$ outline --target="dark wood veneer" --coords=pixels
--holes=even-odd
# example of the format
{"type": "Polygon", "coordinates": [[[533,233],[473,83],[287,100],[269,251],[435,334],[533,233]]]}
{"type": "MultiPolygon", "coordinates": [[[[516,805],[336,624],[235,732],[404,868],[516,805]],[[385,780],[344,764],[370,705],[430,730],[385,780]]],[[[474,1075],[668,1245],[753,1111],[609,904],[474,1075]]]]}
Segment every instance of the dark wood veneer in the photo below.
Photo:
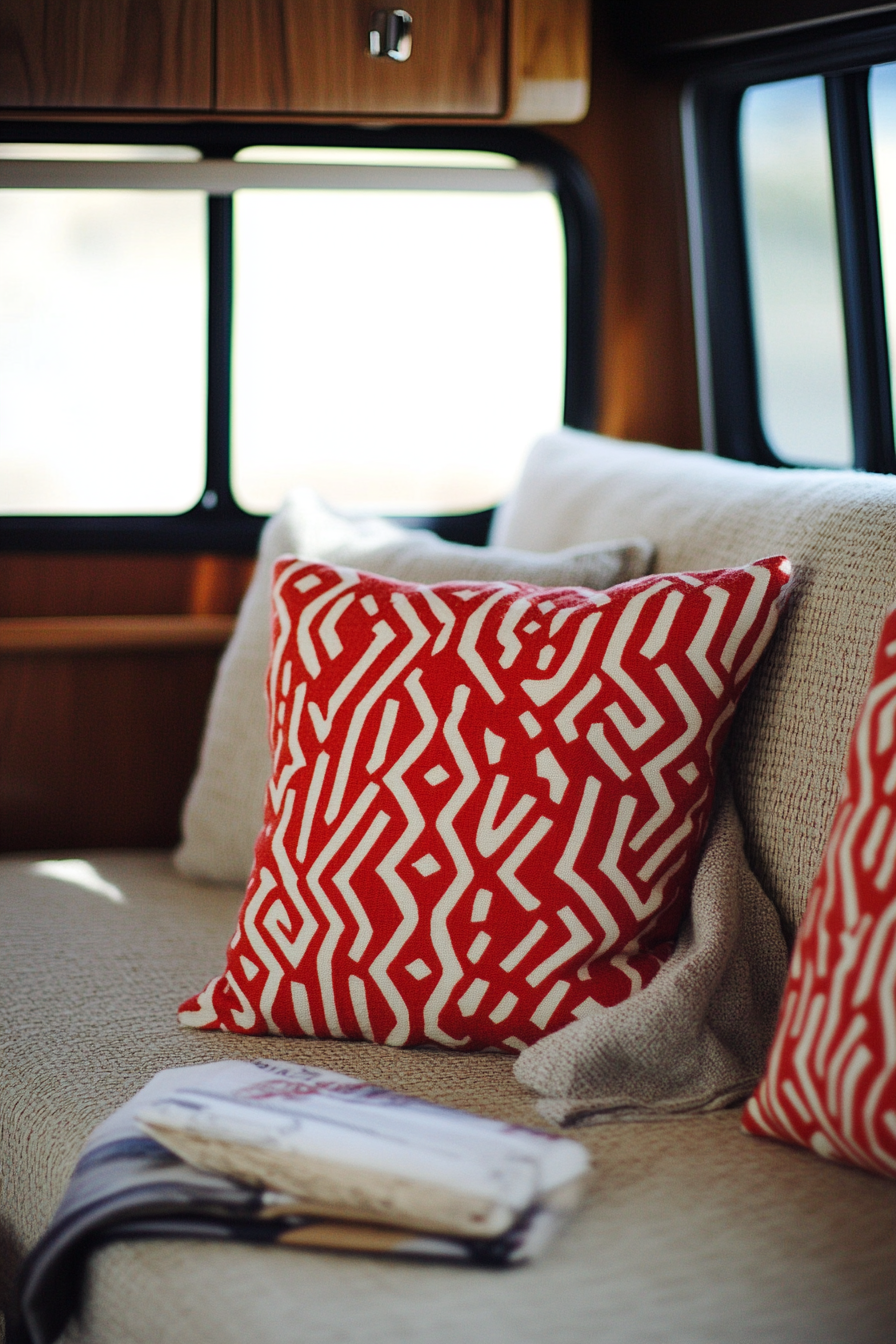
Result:
{"type": "Polygon", "coordinates": [[[181,804],[195,766],[207,702],[218,659],[217,650],[155,653],[46,654],[0,657],[0,739],[3,748],[0,775],[0,849],[7,851],[100,846],[170,846],[177,842],[181,804]]]}
{"type": "Polygon", "coordinates": [[[170,846],[178,839],[180,809],[195,765],[208,700],[222,646],[254,566],[251,560],[220,556],[0,555],[0,851],[99,846],[170,846]]]}
{"type": "Polygon", "coordinates": [[[212,98],[212,0],[2,0],[0,7],[0,108],[134,109],[210,109],[212,98]]]}

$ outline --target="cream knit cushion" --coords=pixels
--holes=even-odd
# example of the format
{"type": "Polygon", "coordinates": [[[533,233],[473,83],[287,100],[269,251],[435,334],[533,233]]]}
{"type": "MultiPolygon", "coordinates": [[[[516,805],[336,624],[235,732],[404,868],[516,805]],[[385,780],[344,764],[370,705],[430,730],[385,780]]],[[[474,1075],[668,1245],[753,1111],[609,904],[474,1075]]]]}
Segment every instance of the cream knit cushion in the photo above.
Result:
{"type": "Polygon", "coordinates": [[[778,630],[741,703],[728,747],[737,801],[753,869],[792,934],[803,913],[831,823],[850,731],[869,678],[872,658],[885,611],[896,602],[896,478],[835,471],[786,471],[735,463],[707,455],[625,443],[567,429],[544,438],[533,450],[516,493],[501,509],[492,530],[494,543],[546,551],[631,531],[645,534],[657,545],[656,571],[696,570],[745,563],[755,555],[786,553],[795,566],[794,591],[778,630]]]}
{"type": "Polygon", "coordinates": [[[221,662],[210,705],[199,765],[183,810],[183,841],[174,859],[181,873],[205,880],[246,883],[251,869],[254,845],[262,823],[264,794],[271,768],[267,732],[264,681],[270,650],[270,593],[272,564],[280,554],[292,553],[425,584],[457,579],[511,579],[543,586],[581,586],[600,589],[648,573],[654,548],[641,537],[566,548],[553,555],[529,554],[503,547],[484,548],[447,543],[430,532],[407,530],[379,518],[349,520],[334,513],[310,491],[296,491],[263,531],[257,569],[241,608],[235,632],[221,662]]]}

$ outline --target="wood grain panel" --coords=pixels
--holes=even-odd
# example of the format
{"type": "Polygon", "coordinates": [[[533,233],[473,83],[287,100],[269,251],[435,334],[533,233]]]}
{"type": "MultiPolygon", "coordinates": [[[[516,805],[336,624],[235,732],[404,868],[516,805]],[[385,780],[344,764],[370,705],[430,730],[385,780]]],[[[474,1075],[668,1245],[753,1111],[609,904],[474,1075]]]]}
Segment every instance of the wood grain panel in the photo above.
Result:
{"type": "Polygon", "coordinates": [[[701,440],[680,123],[681,82],[637,69],[617,53],[599,17],[604,11],[596,7],[590,108],[586,119],[577,125],[552,128],[551,134],[577,154],[592,178],[602,213],[606,247],[601,325],[599,431],[626,439],[651,441],[682,448],[700,448],[701,440]]]}
{"type": "Polygon", "coordinates": [[[0,107],[20,108],[210,109],[212,97],[212,0],[4,0],[0,8],[0,107]]]}
{"type": "Polygon", "coordinates": [[[62,554],[0,554],[0,618],[41,617],[206,614],[235,614],[253,572],[255,561],[241,557],[209,555],[154,555],[62,554]]]}
{"type": "Polygon", "coordinates": [[[194,769],[218,653],[214,650],[192,652],[13,656],[0,658],[0,850],[107,846],[171,846],[178,840],[180,807],[194,769]]]}
{"type": "Polygon", "coordinates": [[[584,0],[518,0],[519,19],[518,58],[520,75],[525,79],[588,79],[590,74],[590,5],[584,0]]]}
{"type": "Polygon", "coordinates": [[[369,18],[375,6],[368,0],[217,0],[217,109],[223,111],[332,113],[336,114],[497,116],[503,111],[504,0],[416,0],[409,6],[413,19],[413,48],[410,60],[400,63],[367,55],[369,18]]]}
{"type": "Polygon", "coordinates": [[[511,19],[509,120],[515,122],[572,122],[580,120],[586,114],[589,98],[590,60],[590,0],[515,0],[511,19]]]}
{"type": "Polygon", "coordinates": [[[0,655],[44,652],[50,654],[79,652],[208,648],[222,649],[232,635],[235,617],[216,615],[173,615],[165,616],[34,617],[0,619],[0,655]]]}
{"type": "Polygon", "coordinates": [[[173,845],[177,840],[179,811],[194,768],[208,700],[221,648],[255,563],[228,556],[0,555],[0,645],[7,643],[0,659],[0,850],[121,845],[173,845]]]}

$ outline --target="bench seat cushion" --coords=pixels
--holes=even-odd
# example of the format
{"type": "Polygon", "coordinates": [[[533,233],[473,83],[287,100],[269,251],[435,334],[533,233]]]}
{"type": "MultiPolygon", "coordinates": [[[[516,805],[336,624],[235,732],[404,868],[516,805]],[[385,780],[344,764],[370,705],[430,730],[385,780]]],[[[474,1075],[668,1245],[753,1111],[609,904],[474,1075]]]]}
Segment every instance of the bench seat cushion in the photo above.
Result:
{"type": "MultiPolygon", "coordinates": [[[[888,1340],[896,1314],[896,1184],[740,1132],[735,1112],[671,1122],[605,1126],[576,1132],[594,1154],[594,1186],[586,1207],[540,1264],[503,1272],[183,1241],[114,1244],[91,1257],[81,1318],[67,1331],[68,1344],[281,1344],[454,1344],[465,1338],[485,1344],[618,1344],[669,1341],[867,1342],[888,1340]]],[[[512,1121],[543,1126],[529,1093],[514,1080],[509,1058],[326,1041],[243,1038],[179,1030],[174,1010],[193,986],[214,973],[242,894],[237,888],[199,886],[179,876],[163,853],[81,855],[80,867],[13,856],[0,861],[0,1040],[0,1248],[4,1301],[8,1301],[16,1266],[50,1220],[88,1131],[161,1068],[223,1058],[280,1057],[342,1070],[381,1084],[512,1121]]]]}

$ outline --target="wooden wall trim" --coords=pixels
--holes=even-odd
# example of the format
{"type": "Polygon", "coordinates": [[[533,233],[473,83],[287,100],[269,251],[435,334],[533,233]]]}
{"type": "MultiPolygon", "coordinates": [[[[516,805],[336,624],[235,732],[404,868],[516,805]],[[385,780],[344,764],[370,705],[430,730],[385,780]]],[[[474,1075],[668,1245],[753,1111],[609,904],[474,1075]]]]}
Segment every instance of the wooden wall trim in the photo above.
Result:
{"type": "Polygon", "coordinates": [[[171,615],[167,616],[41,617],[0,619],[0,656],[14,654],[98,652],[102,651],[219,648],[224,646],[233,632],[236,618],[226,615],[171,615]]]}

